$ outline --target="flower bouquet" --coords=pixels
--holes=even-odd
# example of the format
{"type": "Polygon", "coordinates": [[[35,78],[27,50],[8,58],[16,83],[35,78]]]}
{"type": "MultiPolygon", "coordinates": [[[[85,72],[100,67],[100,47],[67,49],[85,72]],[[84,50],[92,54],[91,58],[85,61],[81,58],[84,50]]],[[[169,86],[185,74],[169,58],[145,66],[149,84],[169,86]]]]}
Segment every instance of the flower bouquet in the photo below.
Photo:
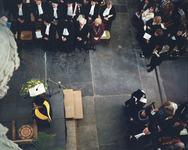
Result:
{"type": "Polygon", "coordinates": [[[43,83],[44,85],[45,90],[47,90],[47,83],[42,80],[38,79],[34,79],[36,78],[30,80],[25,84],[23,84],[21,90],[20,91],[20,95],[24,98],[30,98],[29,89],[30,88],[34,87],[39,84],[43,83]]]}

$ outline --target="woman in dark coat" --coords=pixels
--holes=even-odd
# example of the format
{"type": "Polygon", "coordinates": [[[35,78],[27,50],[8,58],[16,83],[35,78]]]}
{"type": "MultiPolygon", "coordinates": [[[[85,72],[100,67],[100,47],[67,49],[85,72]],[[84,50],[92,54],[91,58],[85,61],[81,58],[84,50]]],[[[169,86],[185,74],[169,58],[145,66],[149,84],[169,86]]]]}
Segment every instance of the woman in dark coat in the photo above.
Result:
{"type": "Polygon", "coordinates": [[[95,44],[99,42],[101,37],[102,37],[102,36],[104,32],[104,24],[103,24],[101,19],[100,18],[96,18],[94,24],[93,22],[90,26],[90,33],[91,45],[91,49],[95,50],[95,44]]]}

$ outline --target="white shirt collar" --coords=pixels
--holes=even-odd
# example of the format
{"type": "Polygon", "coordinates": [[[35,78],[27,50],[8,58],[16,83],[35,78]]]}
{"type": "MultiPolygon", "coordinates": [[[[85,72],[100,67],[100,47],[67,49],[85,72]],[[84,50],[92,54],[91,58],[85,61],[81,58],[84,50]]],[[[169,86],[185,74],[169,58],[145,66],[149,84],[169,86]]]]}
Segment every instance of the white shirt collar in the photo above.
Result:
{"type": "Polygon", "coordinates": [[[22,5],[19,9],[18,14],[19,16],[23,16],[23,14],[22,5]]]}

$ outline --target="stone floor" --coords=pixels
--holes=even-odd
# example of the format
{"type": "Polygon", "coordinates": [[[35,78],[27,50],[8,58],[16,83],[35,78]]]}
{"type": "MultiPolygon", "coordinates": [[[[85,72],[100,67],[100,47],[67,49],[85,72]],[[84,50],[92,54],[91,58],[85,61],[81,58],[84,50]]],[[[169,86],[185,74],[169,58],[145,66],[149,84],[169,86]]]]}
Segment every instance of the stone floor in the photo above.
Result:
{"type": "MultiPolygon", "coordinates": [[[[76,66],[76,71],[73,73],[64,72],[61,65],[64,61],[53,61],[61,57],[60,52],[46,51],[46,72],[45,69],[45,51],[38,46],[33,47],[26,45],[18,50],[21,63],[19,68],[14,74],[9,83],[10,88],[7,94],[0,102],[0,117],[1,123],[10,129],[7,137],[11,138],[11,128],[10,121],[28,119],[31,112],[31,102],[28,100],[21,100],[19,93],[22,84],[33,78],[48,78],[51,91],[51,93],[55,93],[58,89],[57,81],[61,81],[61,88],[69,88],[82,91],[84,118],[77,121],[78,145],[78,150],[127,150],[125,138],[127,134],[127,128],[124,107],[124,102],[129,99],[131,94],[139,88],[144,90],[147,94],[148,104],[155,102],[157,106],[168,100],[180,103],[187,100],[188,90],[188,58],[180,58],[176,61],[172,60],[163,62],[159,68],[149,73],[146,70],[146,60],[138,56],[140,51],[138,43],[135,38],[135,30],[131,23],[131,19],[136,7],[134,1],[130,0],[112,0],[117,10],[117,16],[115,21],[113,21],[111,33],[111,39],[109,45],[105,42],[100,42],[96,47],[96,51],[90,51],[90,53],[85,55],[84,63],[76,66]],[[58,57],[56,53],[60,54],[58,57]]],[[[65,148],[65,134],[63,110],[63,101],[57,100],[63,96],[58,95],[54,95],[51,101],[53,105],[54,115],[54,120],[51,128],[46,131],[48,133],[57,133],[55,146],[65,148]]],[[[25,146],[24,150],[29,149],[25,146]]]]}

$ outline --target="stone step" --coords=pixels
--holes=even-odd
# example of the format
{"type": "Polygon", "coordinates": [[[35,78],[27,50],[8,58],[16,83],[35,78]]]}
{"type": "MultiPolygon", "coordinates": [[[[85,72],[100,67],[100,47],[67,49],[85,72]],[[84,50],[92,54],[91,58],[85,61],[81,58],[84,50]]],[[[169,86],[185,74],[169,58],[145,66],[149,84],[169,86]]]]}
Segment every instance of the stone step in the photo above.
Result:
{"type": "Polygon", "coordinates": [[[74,120],[68,120],[66,121],[67,133],[67,139],[66,146],[66,150],[78,150],[77,134],[76,121],[74,120]]]}

